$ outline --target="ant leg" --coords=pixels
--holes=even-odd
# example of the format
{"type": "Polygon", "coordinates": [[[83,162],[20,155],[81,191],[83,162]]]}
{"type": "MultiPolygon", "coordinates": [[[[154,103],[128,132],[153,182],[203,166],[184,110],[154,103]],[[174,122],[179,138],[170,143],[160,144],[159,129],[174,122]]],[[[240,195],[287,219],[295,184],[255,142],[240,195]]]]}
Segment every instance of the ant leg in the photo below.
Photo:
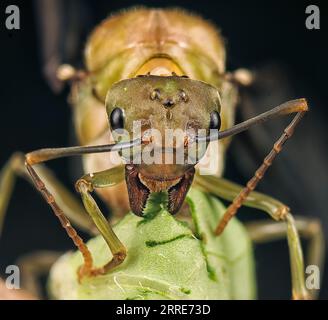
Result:
{"type": "Polygon", "coordinates": [[[30,164],[26,160],[25,164],[28,171],[31,176],[33,182],[38,191],[40,192],[45,200],[51,207],[54,213],[57,217],[70,238],[81,253],[83,257],[84,261],[83,269],[86,273],[91,274],[92,269],[93,265],[93,259],[91,253],[86,245],[82,239],[78,234],[58,204],[52,194],[47,188],[44,183],[36,172],[30,164]]]}
{"type": "MultiPolygon", "coordinates": [[[[295,128],[308,110],[308,108],[305,100],[299,99],[301,100],[296,100],[291,104],[292,108],[290,109],[289,103],[287,103],[287,112],[284,108],[278,107],[278,114],[283,110],[282,114],[284,114],[299,110],[296,115],[285,129],[280,138],[275,142],[274,146],[270,152],[265,158],[262,164],[247,184],[234,199],[226,211],[223,217],[217,226],[215,232],[217,236],[221,234],[232,217],[236,214],[238,210],[246,200],[249,195],[255,188],[264,175],[267,170],[272,164],[273,161],[281,151],[284,144],[293,134],[295,128]]],[[[287,206],[283,206],[281,210],[272,212],[272,217],[276,220],[284,220],[287,224],[287,236],[290,254],[292,280],[293,294],[293,299],[305,299],[309,297],[305,287],[303,255],[298,234],[293,217],[290,212],[289,208],[287,206]]],[[[264,121],[265,116],[261,115],[256,118],[256,117],[245,122],[242,126],[244,129],[250,126],[251,121],[259,122],[264,121]]],[[[275,111],[273,108],[271,112],[275,111]]]]}
{"type": "MultiPolygon", "coordinates": [[[[39,164],[36,170],[41,179],[46,183],[49,190],[54,196],[59,206],[65,211],[67,216],[72,222],[76,226],[80,229],[90,234],[94,234],[95,232],[93,223],[86,213],[85,209],[76,198],[55,176],[50,169],[48,169],[45,165],[39,164]]],[[[8,204],[12,194],[15,181],[17,177],[23,178],[31,183],[32,181],[30,176],[24,165],[25,159],[24,154],[16,151],[10,158],[0,172],[0,235],[8,204]]]]}
{"type": "MultiPolygon", "coordinates": [[[[103,266],[92,270],[92,275],[103,274],[122,263],[126,256],[126,249],[114,232],[108,221],[104,216],[94,199],[90,193],[96,188],[111,187],[124,179],[124,169],[123,165],[118,167],[103,171],[86,175],[79,179],[76,183],[76,189],[81,195],[85,208],[94,222],[101,235],[102,235],[108,246],[113,256],[109,262],[103,266]]],[[[88,275],[86,271],[82,269],[80,273],[81,277],[88,275]]]]}
{"type": "MultiPolygon", "coordinates": [[[[7,162],[4,166],[0,172],[0,236],[2,229],[5,215],[14,186],[16,176],[21,176],[21,169],[20,162],[22,154],[18,153],[14,153],[7,162]]],[[[24,159],[23,161],[23,169],[24,167],[24,159]]]]}
{"type": "MultiPolygon", "coordinates": [[[[291,267],[293,294],[293,299],[303,299],[308,298],[308,294],[305,288],[304,277],[304,269],[303,256],[298,234],[298,230],[300,230],[302,235],[310,237],[311,233],[308,229],[305,233],[304,226],[306,225],[295,222],[288,207],[279,201],[271,197],[258,192],[252,191],[247,197],[244,203],[244,205],[262,210],[266,212],[275,220],[283,220],[284,229],[287,236],[289,246],[291,267]]],[[[235,183],[229,181],[225,179],[211,176],[202,176],[196,175],[194,179],[195,186],[202,190],[213,194],[225,200],[231,201],[237,197],[243,189],[243,187],[235,183]]],[[[314,235],[310,238],[309,257],[309,264],[314,264],[320,267],[322,265],[323,253],[323,246],[322,233],[314,235]]]]}
{"type": "Polygon", "coordinates": [[[52,266],[58,259],[63,253],[52,251],[37,251],[35,252],[29,253],[19,258],[16,264],[17,264],[20,270],[22,287],[23,289],[32,294],[39,299],[46,298],[42,296],[41,284],[40,277],[48,274],[52,266]]]}
{"type": "MultiPolygon", "coordinates": [[[[314,265],[318,267],[319,271],[323,270],[323,265],[325,253],[325,245],[322,227],[320,221],[314,218],[302,217],[295,217],[295,225],[301,237],[308,241],[307,256],[307,265],[314,265]]],[[[286,225],[284,222],[264,221],[258,221],[245,224],[251,239],[256,243],[264,243],[285,238],[286,234],[286,225]]],[[[317,298],[319,291],[314,289],[309,291],[313,299],[317,298]]]]}
{"type": "MultiPolygon", "coordinates": [[[[92,275],[93,269],[93,261],[91,253],[86,245],[79,236],[74,228],[72,227],[70,222],[56,201],[52,193],[47,188],[42,180],[34,169],[33,165],[54,159],[72,156],[80,156],[84,154],[97,153],[102,153],[116,151],[125,149],[129,149],[140,144],[142,139],[136,139],[134,140],[113,144],[90,146],[82,146],[59,148],[53,148],[41,149],[25,154],[25,165],[37,190],[42,194],[44,198],[51,207],[53,211],[60,221],[60,223],[81,253],[85,262],[80,270],[79,275],[92,275]]],[[[113,183],[124,180],[124,169],[121,167],[111,168],[111,172],[113,176],[113,183]],[[115,178],[119,180],[114,182],[115,178]]],[[[82,184],[77,184],[84,190],[82,184]]],[[[96,222],[100,222],[99,218],[96,222]]],[[[88,198],[86,194],[85,199],[88,198]]]]}
{"type": "Polygon", "coordinates": [[[4,281],[0,278],[0,300],[28,300],[43,299],[42,294],[41,286],[40,277],[47,274],[55,262],[62,254],[62,253],[50,251],[37,251],[20,257],[16,264],[19,268],[22,281],[21,282],[21,289],[8,289],[6,286],[4,281]]]}

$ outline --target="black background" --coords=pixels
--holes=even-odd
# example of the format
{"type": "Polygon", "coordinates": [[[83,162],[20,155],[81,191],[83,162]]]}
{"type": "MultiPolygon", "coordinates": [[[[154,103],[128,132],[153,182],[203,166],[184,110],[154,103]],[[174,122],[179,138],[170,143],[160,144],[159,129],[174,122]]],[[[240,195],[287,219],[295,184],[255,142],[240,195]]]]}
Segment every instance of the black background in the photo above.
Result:
{"type": "MultiPolygon", "coordinates": [[[[313,131],[299,129],[298,135],[306,139],[310,148],[301,150],[294,161],[301,165],[298,174],[310,177],[308,185],[297,185],[297,193],[307,205],[302,214],[319,217],[327,230],[326,202],[328,182],[325,157],[327,150],[327,135],[326,124],[328,113],[326,103],[328,96],[326,77],[328,73],[327,60],[328,56],[327,43],[327,5],[319,1],[306,2],[268,1],[143,1],[136,2],[126,1],[81,1],[81,5],[90,7],[88,25],[82,27],[91,32],[91,27],[112,12],[131,5],[142,4],[153,6],[180,6],[203,15],[217,24],[227,40],[228,54],[228,69],[232,70],[239,67],[257,67],[273,61],[279,63],[287,73],[297,96],[306,96],[313,107],[310,116],[314,124],[313,131]],[[321,29],[309,31],[305,27],[305,9],[308,4],[318,4],[321,10],[321,29]],[[315,175],[311,175],[313,168],[306,161],[305,153],[321,160],[324,169],[315,175]],[[307,188],[318,191],[307,194],[307,188]]],[[[42,147],[54,147],[71,145],[72,141],[70,110],[67,103],[68,88],[56,95],[50,89],[42,73],[42,65],[40,57],[40,43],[37,29],[35,5],[32,1],[2,1],[0,11],[1,36],[0,47],[1,74],[0,97],[0,166],[2,166],[14,151],[28,151],[42,147]],[[21,30],[9,31],[5,29],[5,7],[9,4],[18,4],[21,11],[21,30]]],[[[25,182],[18,180],[9,209],[0,243],[0,274],[4,274],[5,266],[13,263],[20,255],[36,250],[45,249],[63,251],[72,248],[72,244],[47,206],[36,192],[25,182]]],[[[286,242],[280,241],[275,243],[256,248],[258,282],[260,298],[290,298],[288,254],[286,242]]],[[[232,179],[244,183],[246,178],[237,163],[242,160],[236,158],[238,141],[229,152],[227,166],[227,176],[232,179]]],[[[73,189],[73,183],[69,170],[70,160],[58,160],[48,164],[64,182],[73,189]]],[[[259,186],[259,189],[278,197],[280,186],[272,183],[271,188],[266,185],[259,186]]],[[[321,298],[328,298],[328,277],[323,280],[321,298]]],[[[296,198],[283,199],[292,207],[297,204],[296,198]]],[[[269,184],[272,177],[269,173],[267,180],[269,184]]]]}

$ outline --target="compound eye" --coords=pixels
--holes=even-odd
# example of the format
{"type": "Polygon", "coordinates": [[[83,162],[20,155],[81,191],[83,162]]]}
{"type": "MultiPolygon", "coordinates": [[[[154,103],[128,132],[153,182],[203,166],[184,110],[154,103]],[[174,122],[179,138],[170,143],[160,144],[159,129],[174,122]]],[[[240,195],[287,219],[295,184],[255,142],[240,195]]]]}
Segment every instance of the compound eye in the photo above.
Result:
{"type": "Polygon", "coordinates": [[[121,108],[117,107],[115,108],[114,108],[110,115],[110,125],[112,130],[123,129],[124,125],[124,112],[121,108]]]}
{"type": "Polygon", "coordinates": [[[214,129],[219,130],[221,126],[221,118],[219,112],[215,111],[213,111],[210,115],[210,124],[209,128],[212,129],[214,129]]]}

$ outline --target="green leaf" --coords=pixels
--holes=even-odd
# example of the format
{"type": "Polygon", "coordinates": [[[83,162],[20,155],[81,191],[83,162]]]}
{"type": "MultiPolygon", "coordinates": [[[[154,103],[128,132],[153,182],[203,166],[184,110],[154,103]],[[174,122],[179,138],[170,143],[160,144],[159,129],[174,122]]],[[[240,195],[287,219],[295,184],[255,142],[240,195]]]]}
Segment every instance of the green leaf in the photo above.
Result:
{"type": "MultiPolygon", "coordinates": [[[[131,213],[125,216],[118,224],[114,226],[114,230],[127,249],[128,253],[126,260],[121,265],[105,275],[85,279],[79,284],[77,280],[77,269],[82,263],[82,258],[80,252],[68,253],[61,257],[52,268],[48,284],[51,297],[58,299],[251,299],[255,297],[255,287],[252,249],[250,241],[243,227],[236,219],[232,219],[222,236],[214,238],[213,231],[219,218],[223,215],[225,208],[218,200],[208,196],[198,190],[192,189],[188,192],[187,200],[191,213],[193,224],[187,224],[178,220],[167,211],[167,193],[152,194],[147,204],[144,218],[138,217],[131,213]]],[[[101,266],[110,260],[111,255],[107,246],[102,237],[98,236],[88,242],[88,246],[92,252],[96,266],[101,266]]]]}

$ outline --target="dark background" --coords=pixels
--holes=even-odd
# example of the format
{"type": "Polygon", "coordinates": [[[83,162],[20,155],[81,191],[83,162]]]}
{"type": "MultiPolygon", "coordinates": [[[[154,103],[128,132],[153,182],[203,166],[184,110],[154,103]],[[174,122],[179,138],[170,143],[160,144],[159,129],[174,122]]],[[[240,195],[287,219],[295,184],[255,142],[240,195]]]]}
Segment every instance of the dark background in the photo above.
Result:
{"type": "MultiPolygon", "coordinates": [[[[44,63],[48,58],[44,45],[49,42],[53,45],[60,61],[81,64],[81,55],[86,35],[102,19],[116,10],[138,4],[160,7],[167,6],[180,6],[200,14],[218,25],[227,41],[228,59],[228,70],[245,67],[257,70],[260,76],[256,86],[243,94],[251,101],[252,109],[240,108],[237,119],[241,120],[282,102],[298,97],[307,97],[312,110],[297,131],[258,189],[274,196],[287,203],[296,214],[320,218],[328,235],[328,218],[326,211],[328,176],[326,167],[328,158],[327,149],[327,81],[328,67],[327,32],[328,10],[324,1],[213,1],[71,1],[54,1],[63,7],[58,30],[59,40],[55,42],[56,32],[46,33],[42,21],[47,21],[49,12],[40,12],[40,3],[45,1],[2,1],[0,9],[1,38],[0,53],[1,68],[0,79],[1,104],[0,129],[0,168],[14,151],[28,151],[42,147],[68,146],[74,143],[70,111],[67,101],[68,87],[55,94],[56,84],[44,76],[44,63]],[[5,30],[5,7],[10,4],[19,5],[21,12],[21,29],[14,31],[5,30]],[[307,30],[305,26],[305,9],[308,4],[318,4],[321,10],[321,30],[307,30]],[[66,46],[68,42],[74,44],[73,48],[66,46]]],[[[14,263],[18,256],[36,250],[45,249],[63,251],[72,248],[72,244],[47,206],[37,193],[24,181],[18,180],[8,211],[0,244],[0,274],[4,274],[5,266],[14,263]]],[[[275,124],[269,124],[236,138],[228,152],[226,177],[241,183],[245,183],[280,133],[286,122],[278,119],[275,124]],[[269,135],[270,140],[263,139],[263,133],[269,135]]],[[[255,251],[256,255],[259,297],[273,299],[290,297],[290,278],[287,246],[285,241],[278,241],[271,244],[258,246],[255,251]]],[[[73,189],[73,175],[69,168],[73,166],[71,160],[65,159],[48,163],[62,181],[73,189]]],[[[266,216],[257,212],[246,211],[238,216],[241,220],[258,219],[266,216]]],[[[322,284],[321,298],[328,298],[328,273],[322,284]]]]}

